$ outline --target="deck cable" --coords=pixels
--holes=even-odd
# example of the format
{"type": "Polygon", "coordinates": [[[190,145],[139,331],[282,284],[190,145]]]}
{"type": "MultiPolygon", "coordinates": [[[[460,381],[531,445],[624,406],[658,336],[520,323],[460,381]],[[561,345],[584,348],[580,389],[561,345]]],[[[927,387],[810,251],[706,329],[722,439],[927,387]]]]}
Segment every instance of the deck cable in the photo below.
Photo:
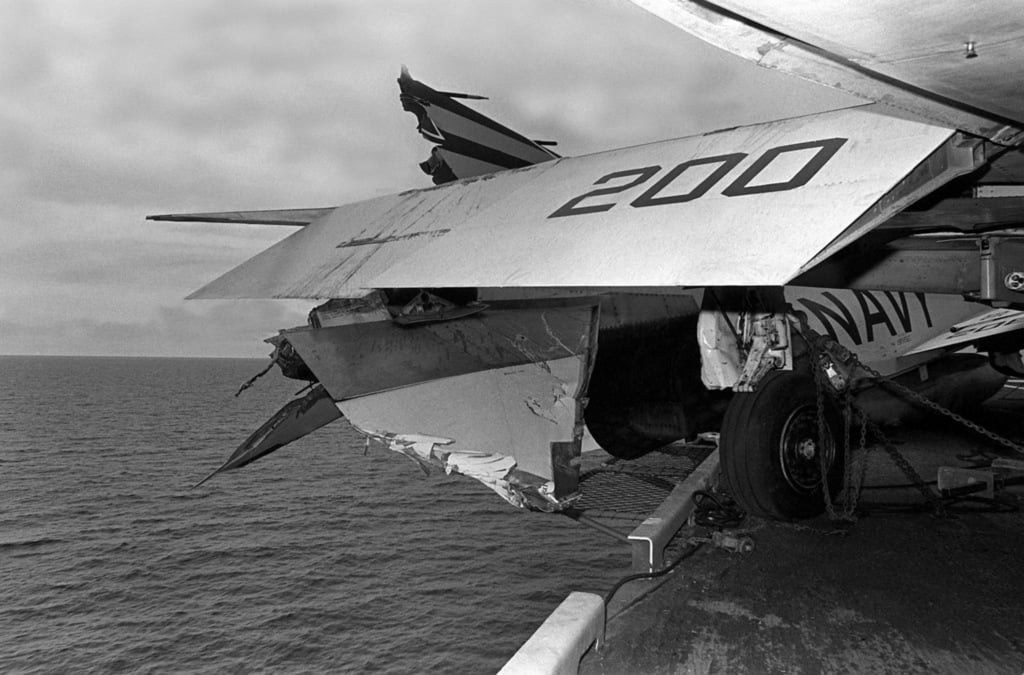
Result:
{"type": "MultiPolygon", "coordinates": [[[[604,603],[606,608],[615,594],[624,584],[634,581],[644,579],[654,579],[665,575],[674,570],[677,566],[697,552],[703,546],[703,542],[689,544],[687,549],[669,565],[657,571],[631,574],[620,578],[610,589],[604,596],[604,603]]],[[[607,615],[605,620],[607,623],[607,615]]]]}

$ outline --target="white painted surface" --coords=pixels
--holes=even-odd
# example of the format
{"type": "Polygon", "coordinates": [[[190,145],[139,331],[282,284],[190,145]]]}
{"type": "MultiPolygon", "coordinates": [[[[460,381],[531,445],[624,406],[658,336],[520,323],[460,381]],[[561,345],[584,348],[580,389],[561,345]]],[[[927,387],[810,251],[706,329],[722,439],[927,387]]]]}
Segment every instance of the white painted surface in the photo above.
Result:
{"type": "Polygon", "coordinates": [[[795,309],[804,312],[812,329],[836,340],[856,353],[862,362],[886,374],[902,371],[927,359],[910,357],[925,351],[953,344],[945,339],[951,326],[989,312],[985,306],[965,301],[960,296],[941,294],[920,294],[904,292],[785,287],[785,298],[795,309]],[[817,306],[820,310],[814,311],[811,306],[817,306]]]}
{"type": "Polygon", "coordinates": [[[1020,4],[1014,0],[963,3],[956,0],[917,1],[913,0],[867,0],[863,2],[825,2],[810,0],[782,3],[771,0],[723,0],[712,5],[698,0],[631,0],[637,5],[704,41],[768,69],[787,73],[885,105],[894,114],[950,126],[1000,142],[1020,142],[1024,123],[1024,91],[1019,86],[1019,73],[1024,64],[1020,4]],[[975,41],[978,58],[965,59],[965,42],[975,41]]]}
{"type": "Polygon", "coordinates": [[[984,338],[1017,330],[1024,328],[1024,312],[1011,309],[993,309],[951,327],[932,338],[916,346],[907,354],[916,354],[938,349],[946,349],[969,343],[984,338]]]}
{"type": "Polygon", "coordinates": [[[593,593],[572,592],[499,672],[499,675],[573,675],[578,672],[579,662],[583,654],[596,642],[603,640],[605,609],[602,597],[593,593]]]}
{"type": "MultiPolygon", "coordinates": [[[[365,288],[457,286],[461,287],[782,285],[795,276],[801,267],[843,233],[920,162],[950,138],[951,130],[850,109],[562,160],[433,189],[404,193],[338,208],[192,295],[203,298],[346,297],[361,294],[365,288]],[[805,185],[781,191],[725,196],[722,191],[772,148],[831,138],[849,139],[805,185]],[[740,152],[744,158],[703,195],[685,202],[638,207],[630,204],[680,163],[740,152]],[[591,191],[630,182],[621,178],[597,182],[611,174],[653,166],[661,167],[648,181],[617,193],[586,198],[579,205],[615,204],[606,211],[551,218],[559,208],[591,191]]],[[[801,151],[780,154],[751,185],[791,178],[801,151]]],[[[693,166],[658,195],[665,197],[689,193],[716,165],[693,166]]]]}
{"type": "Polygon", "coordinates": [[[1022,6],[1018,0],[989,0],[969,2],[962,0],[861,0],[857,2],[824,2],[820,0],[790,0],[782,4],[776,0],[718,0],[721,6],[775,30],[848,60],[854,64],[908,84],[1018,122],[1024,122],[1024,91],[1019,82],[1019,74],[1024,65],[1024,28],[1022,6]],[[974,42],[976,58],[966,58],[967,42],[974,42]]]}
{"type": "Polygon", "coordinates": [[[513,457],[517,468],[548,480],[553,479],[550,444],[554,441],[569,442],[575,439],[577,426],[577,400],[580,381],[586,367],[583,358],[568,357],[551,361],[478,372],[426,382],[338,402],[338,407],[353,425],[375,435],[418,435],[450,439],[444,451],[513,457]]]}

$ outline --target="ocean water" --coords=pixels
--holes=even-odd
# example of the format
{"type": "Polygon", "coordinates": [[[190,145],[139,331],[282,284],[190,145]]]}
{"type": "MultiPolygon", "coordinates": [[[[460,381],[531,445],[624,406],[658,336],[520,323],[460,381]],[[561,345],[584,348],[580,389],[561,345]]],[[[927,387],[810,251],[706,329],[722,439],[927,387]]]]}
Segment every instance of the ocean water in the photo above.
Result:
{"type": "Polygon", "coordinates": [[[236,387],[265,365],[257,360],[0,357],[0,672],[251,672],[484,673],[496,671],[571,590],[602,591],[629,569],[628,548],[563,517],[517,511],[470,478],[425,475],[410,460],[378,446],[369,447],[341,420],[254,464],[190,490],[300,386],[273,373],[236,399],[236,387]]]}

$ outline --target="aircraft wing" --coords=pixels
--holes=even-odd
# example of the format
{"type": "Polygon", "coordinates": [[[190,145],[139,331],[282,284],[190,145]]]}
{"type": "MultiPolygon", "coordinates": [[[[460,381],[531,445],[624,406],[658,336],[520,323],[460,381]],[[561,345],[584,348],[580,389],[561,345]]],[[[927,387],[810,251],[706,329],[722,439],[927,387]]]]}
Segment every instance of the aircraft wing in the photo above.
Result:
{"type": "Polygon", "coordinates": [[[966,4],[950,0],[863,0],[859,2],[828,2],[801,0],[783,3],[766,0],[632,0],[636,4],[702,40],[770,69],[782,71],[880,103],[898,113],[967,131],[1000,143],[1020,142],[1024,125],[1024,90],[1019,83],[1021,55],[1024,50],[1024,30],[1019,2],[996,0],[966,4]]]}
{"type": "Polygon", "coordinates": [[[545,163],[432,188],[406,192],[339,207],[194,293],[192,298],[355,298],[372,288],[657,286],[782,285],[931,191],[984,162],[984,149],[948,128],[873,113],[870,109],[853,108],[545,163]]]}
{"type": "MultiPolygon", "coordinates": [[[[310,324],[277,335],[275,359],[288,376],[319,382],[324,389],[288,404],[243,443],[223,468],[239,467],[336,418],[331,402],[358,430],[427,466],[475,477],[514,504],[547,510],[563,508],[575,498],[581,449],[593,442],[624,456],[704,428],[722,400],[698,384],[701,345],[679,336],[696,334],[706,295],[698,287],[781,287],[829,267],[855,277],[860,286],[842,284],[857,305],[817,306],[820,314],[851,331],[860,329],[850,307],[861,309],[865,339],[884,326],[901,352],[911,347],[914,322],[930,330],[915,352],[1021,333],[1019,316],[987,315],[955,327],[970,340],[939,335],[939,314],[922,293],[940,291],[949,302],[959,302],[950,287],[981,301],[1019,301],[1022,255],[1015,243],[990,228],[1019,225],[1019,202],[977,203],[980,170],[1015,177],[990,195],[1019,199],[1021,153],[1005,149],[1024,140],[1024,91],[1017,85],[1023,33],[1010,0],[995,0],[963,10],[948,0],[932,4],[871,0],[857,6],[799,0],[783,8],[764,0],[634,0],[693,34],[750,60],[860,95],[866,106],[758,124],[566,159],[455,102],[459,95],[435,91],[402,73],[402,103],[436,147],[424,167],[439,186],[311,212],[305,227],[192,294],[193,298],[330,298],[310,315],[310,324]],[[877,242],[949,227],[977,234],[978,250],[936,243],[938,254],[918,241],[885,249],[886,265],[858,267],[862,258],[877,257],[877,242]],[[928,277],[904,263],[929,260],[928,277]],[[893,228],[865,237],[903,213],[893,228]],[[292,349],[302,369],[282,357],[292,349]]],[[[231,222],[269,222],[290,217],[254,216],[229,215],[231,222]]],[[[726,456],[733,471],[744,465],[735,440],[726,456]]],[[[1001,359],[1007,351],[1002,340],[992,348],[1001,359]]],[[[942,316],[969,317],[962,307],[942,316]]]]}

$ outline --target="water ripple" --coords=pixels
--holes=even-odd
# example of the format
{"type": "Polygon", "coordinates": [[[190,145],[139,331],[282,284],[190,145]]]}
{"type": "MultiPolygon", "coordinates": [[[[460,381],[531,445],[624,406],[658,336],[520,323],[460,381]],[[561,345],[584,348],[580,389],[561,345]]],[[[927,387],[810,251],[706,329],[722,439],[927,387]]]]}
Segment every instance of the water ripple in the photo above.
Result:
{"type": "Polygon", "coordinates": [[[37,672],[428,672],[494,672],[570,590],[604,589],[630,562],[626,547],[609,549],[603,538],[565,519],[519,512],[503,505],[489,490],[467,479],[446,476],[424,477],[407,459],[377,448],[364,457],[362,439],[340,421],[243,470],[226,473],[194,491],[189,487],[222,462],[237,443],[293,395],[293,382],[267,377],[237,400],[231,394],[261,363],[247,360],[119,359],[0,357],[0,580],[0,671],[37,672]],[[39,424],[41,407],[63,411],[39,424]]]}

